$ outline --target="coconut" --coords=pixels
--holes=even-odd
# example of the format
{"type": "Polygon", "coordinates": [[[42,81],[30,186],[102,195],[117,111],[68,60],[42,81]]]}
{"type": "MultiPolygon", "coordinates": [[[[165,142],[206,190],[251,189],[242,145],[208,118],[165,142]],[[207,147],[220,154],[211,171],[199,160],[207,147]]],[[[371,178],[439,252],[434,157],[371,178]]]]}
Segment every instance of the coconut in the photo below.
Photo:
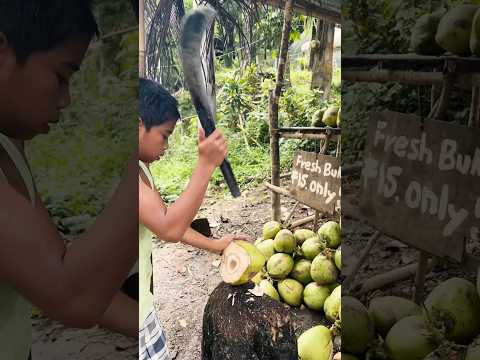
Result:
{"type": "Polygon", "coordinates": [[[425,55],[439,55],[444,53],[444,49],[435,42],[435,37],[439,23],[446,11],[442,9],[431,14],[425,14],[418,19],[412,30],[410,42],[410,47],[416,54],[425,55]]]}
{"type": "Polygon", "coordinates": [[[324,248],[324,244],[320,241],[318,237],[312,237],[308,239],[302,244],[301,248],[303,255],[306,259],[313,260],[324,248]]]}
{"type": "Polygon", "coordinates": [[[314,282],[312,282],[305,286],[303,293],[303,301],[308,308],[319,311],[323,309],[325,301],[330,295],[330,290],[325,286],[319,285],[314,282]]]}
{"type": "Polygon", "coordinates": [[[313,281],[312,280],[310,273],[311,263],[312,262],[306,259],[300,259],[295,261],[294,266],[289,276],[305,285],[313,281]]]}
{"type": "Polygon", "coordinates": [[[341,246],[335,251],[334,260],[335,264],[340,271],[342,267],[341,249],[341,246]]]}
{"type": "Polygon", "coordinates": [[[369,317],[368,312],[364,305],[357,299],[349,296],[344,296],[341,300],[341,310],[340,315],[342,319],[342,351],[353,354],[364,354],[367,349],[375,337],[373,321],[369,317]]]}
{"type": "Polygon", "coordinates": [[[435,38],[436,42],[444,49],[454,54],[467,56],[471,54],[470,45],[470,41],[474,16],[479,7],[475,5],[459,5],[448,11],[441,19],[439,23],[435,38]]]}
{"type": "Polygon", "coordinates": [[[313,237],[317,234],[311,230],[307,229],[299,229],[294,232],[294,236],[296,241],[298,245],[302,245],[305,240],[309,238],[313,237]]]}
{"type": "Polygon", "coordinates": [[[261,271],[256,274],[256,275],[252,277],[251,281],[256,284],[258,284],[264,279],[266,274],[263,268],[261,271]]]}
{"type": "Polygon", "coordinates": [[[341,243],[341,232],[340,225],[336,222],[332,221],[328,221],[321,226],[318,231],[318,235],[320,236],[320,239],[325,241],[327,247],[332,248],[337,248],[341,243]]]}
{"type": "Polygon", "coordinates": [[[323,117],[325,110],[323,109],[318,109],[313,115],[311,121],[311,125],[314,127],[321,127],[323,124],[323,117]]]}
{"type": "Polygon", "coordinates": [[[266,239],[274,239],[276,235],[281,229],[281,225],[279,222],[275,221],[270,221],[266,223],[265,223],[263,227],[263,238],[266,239]]]}
{"type": "Polygon", "coordinates": [[[265,264],[266,260],[263,254],[252,244],[243,240],[238,240],[231,243],[223,252],[222,261],[220,270],[223,281],[232,285],[238,285],[245,284],[259,272],[260,272],[265,264]]]}
{"type": "Polygon", "coordinates": [[[295,238],[292,233],[292,232],[286,229],[283,229],[278,232],[275,237],[274,242],[274,248],[276,252],[284,253],[288,253],[290,254],[294,252],[296,248],[297,244],[295,238]]]}
{"type": "Polygon", "coordinates": [[[480,359],[480,336],[478,336],[468,347],[466,355],[465,360],[476,360],[480,359]]]}
{"type": "Polygon", "coordinates": [[[332,292],[329,297],[325,300],[323,308],[326,316],[329,321],[334,322],[338,319],[340,315],[341,305],[342,296],[341,295],[341,286],[337,286],[332,292]]]}
{"type": "Polygon", "coordinates": [[[322,118],[322,122],[326,125],[331,127],[335,127],[336,125],[339,108],[340,107],[332,106],[327,109],[324,113],[322,118]]]}
{"type": "Polygon", "coordinates": [[[292,306],[300,306],[302,302],[303,285],[299,282],[293,279],[288,278],[283,280],[279,281],[278,286],[278,291],[282,300],[286,303],[292,306]]]}
{"type": "Polygon", "coordinates": [[[291,256],[287,254],[281,253],[277,253],[272,256],[267,262],[267,271],[272,278],[277,279],[284,279],[289,275],[293,268],[294,262],[291,256]]]}
{"type": "Polygon", "coordinates": [[[259,239],[258,237],[254,243],[255,247],[256,246],[265,240],[264,239],[263,237],[259,237],[259,239]]]}
{"type": "Polygon", "coordinates": [[[470,282],[461,278],[452,278],[437,285],[427,297],[425,301],[425,308],[429,317],[436,326],[445,327],[447,339],[460,344],[468,344],[476,335],[480,333],[480,299],[475,286],[470,282]]]}
{"type": "Polygon", "coordinates": [[[338,271],[334,263],[325,256],[320,254],[313,259],[311,267],[311,276],[314,281],[320,285],[327,285],[332,283],[336,281],[338,275],[338,271]]]}
{"type": "Polygon", "coordinates": [[[265,257],[267,261],[275,252],[274,247],[274,240],[270,239],[268,239],[261,242],[261,243],[256,246],[265,257]]]}
{"type": "Polygon", "coordinates": [[[470,49],[472,53],[478,56],[480,56],[480,8],[476,13],[473,20],[472,27],[472,31],[470,39],[470,49]]]}
{"type": "Polygon", "coordinates": [[[308,330],[301,334],[297,341],[298,353],[301,360],[331,360],[333,355],[333,343],[331,334],[329,329],[322,325],[318,325],[308,330]]]}
{"type": "Polygon", "coordinates": [[[421,315],[422,313],[421,308],[413,302],[407,299],[395,296],[385,296],[383,297],[377,297],[372,299],[369,306],[369,315],[374,322],[376,331],[381,335],[385,337],[392,326],[400,320],[406,317],[416,315],[421,315]]]}
{"type": "Polygon", "coordinates": [[[259,283],[259,287],[262,289],[264,294],[268,296],[277,301],[280,301],[280,297],[277,291],[273,285],[269,280],[265,279],[259,283]]]}
{"type": "Polygon", "coordinates": [[[389,354],[392,360],[421,360],[432,352],[436,347],[427,328],[426,323],[422,316],[417,315],[404,318],[395,324],[388,333],[385,342],[389,354]]]}

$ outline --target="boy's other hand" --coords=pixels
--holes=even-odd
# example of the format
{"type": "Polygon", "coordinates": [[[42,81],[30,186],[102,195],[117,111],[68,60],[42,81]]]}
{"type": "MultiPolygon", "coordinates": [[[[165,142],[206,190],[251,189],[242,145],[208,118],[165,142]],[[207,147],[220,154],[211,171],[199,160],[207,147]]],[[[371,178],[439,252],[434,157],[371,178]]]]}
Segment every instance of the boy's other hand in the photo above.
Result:
{"type": "Polygon", "coordinates": [[[199,162],[203,166],[212,167],[213,169],[221,165],[227,154],[227,145],[226,140],[224,136],[218,129],[213,132],[210,136],[206,137],[203,129],[199,127],[199,162]]]}
{"type": "Polygon", "coordinates": [[[242,240],[249,241],[250,237],[244,234],[228,234],[217,240],[213,240],[215,244],[215,252],[219,254],[222,254],[224,249],[232,242],[235,240],[242,240]]]}

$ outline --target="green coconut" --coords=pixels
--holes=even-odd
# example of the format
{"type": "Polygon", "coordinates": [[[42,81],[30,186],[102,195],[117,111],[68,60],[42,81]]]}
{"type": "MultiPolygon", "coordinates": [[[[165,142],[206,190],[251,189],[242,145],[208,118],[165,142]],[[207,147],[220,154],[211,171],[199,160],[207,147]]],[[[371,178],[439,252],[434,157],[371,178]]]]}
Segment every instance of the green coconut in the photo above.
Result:
{"type": "Polygon", "coordinates": [[[292,279],[288,278],[283,280],[279,281],[277,286],[279,295],[284,302],[292,306],[300,306],[302,302],[303,285],[299,281],[292,279]]]}
{"type": "Polygon", "coordinates": [[[322,285],[326,285],[334,283],[337,279],[338,275],[338,271],[334,263],[329,259],[325,255],[319,254],[313,259],[311,267],[311,277],[317,284],[322,285]]]}
{"type": "Polygon", "coordinates": [[[255,247],[256,246],[265,240],[264,239],[263,237],[262,237],[260,237],[256,239],[254,243],[255,247]]]}
{"type": "Polygon", "coordinates": [[[288,253],[290,254],[294,252],[297,246],[295,238],[292,232],[286,229],[283,229],[278,232],[275,237],[274,242],[274,248],[276,252],[284,253],[288,253]]]}
{"type": "Polygon", "coordinates": [[[246,283],[262,270],[265,264],[266,260],[263,254],[252,244],[243,240],[238,240],[233,242],[224,250],[220,270],[224,282],[233,285],[241,285],[246,283]]]}
{"type": "Polygon", "coordinates": [[[290,277],[300,282],[305,285],[308,284],[313,281],[310,274],[311,265],[311,261],[310,261],[306,259],[300,259],[295,261],[294,266],[291,272],[290,277]]]}
{"type": "Polygon", "coordinates": [[[465,360],[476,360],[480,359],[480,336],[478,336],[468,347],[466,354],[465,360]]]}
{"type": "Polygon", "coordinates": [[[322,118],[322,122],[326,125],[331,127],[335,127],[336,126],[339,107],[333,106],[327,109],[324,113],[322,118]]]}
{"type": "Polygon", "coordinates": [[[335,264],[340,271],[342,267],[341,249],[341,246],[335,251],[334,260],[335,264]]]}
{"type": "Polygon", "coordinates": [[[318,231],[318,235],[320,236],[320,239],[326,242],[326,246],[330,248],[337,248],[341,243],[341,230],[340,226],[337,222],[333,221],[328,221],[321,226],[318,231]]]}
{"type": "Polygon", "coordinates": [[[431,14],[425,14],[418,19],[412,30],[410,42],[410,47],[416,54],[425,55],[440,55],[446,51],[436,43],[435,37],[439,23],[446,11],[444,8],[431,14]]]}
{"type": "Polygon", "coordinates": [[[283,279],[287,277],[293,269],[294,263],[293,259],[290,255],[283,253],[275,253],[267,262],[267,271],[270,276],[275,279],[283,279]]]}
{"type": "Polygon", "coordinates": [[[266,274],[264,270],[262,268],[262,270],[258,272],[255,276],[252,277],[251,281],[256,284],[258,284],[264,279],[265,279],[266,274]]]}
{"type": "Polygon", "coordinates": [[[275,221],[270,221],[266,223],[265,223],[263,227],[263,238],[266,239],[274,239],[276,235],[281,229],[281,225],[279,222],[275,221]]]}
{"type": "Polygon", "coordinates": [[[437,285],[427,297],[425,301],[425,309],[429,317],[437,327],[445,327],[447,339],[460,344],[468,344],[474,337],[480,333],[480,299],[476,289],[475,285],[465,279],[459,278],[451,278],[437,285]]]}
{"type": "Polygon", "coordinates": [[[313,115],[311,121],[311,125],[314,127],[322,127],[323,125],[323,117],[325,110],[326,109],[318,109],[313,115]]]}
{"type": "Polygon", "coordinates": [[[294,236],[296,241],[298,245],[302,245],[304,242],[306,240],[312,237],[316,236],[315,232],[311,231],[313,230],[305,229],[299,229],[294,232],[294,236]]]}
{"type": "Polygon", "coordinates": [[[472,31],[470,39],[470,48],[471,52],[477,56],[480,56],[480,8],[476,13],[473,20],[472,25],[472,31]]]}
{"type": "Polygon", "coordinates": [[[269,280],[265,279],[259,283],[259,287],[262,289],[264,294],[277,301],[280,301],[280,297],[277,291],[273,285],[269,280]]]}
{"type": "Polygon", "coordinates": [[[469,56],[471,52],[470,47],[470,41],[474,16],[478,9],[478,5],[459,5],[448,11],[441,19],[438,26],[435,38],[436,42],[445,50],[457,55],[469,56]]]}
{"type": "Polygon", "coordinates": [[[371,300],[368,311],[370,316],[374,322],[376,331],[381,335],[385,337],[393,325],[405,317],[422,314],[421,308],[413,302],[407,299],[395,296],[386,296],[382,297],[376,297],[371,300]]]}
{"type": "Polygon", "coordinates": [[[341,293],[341,286],[336,287],[325,301],[323,307],[326,317],[329,321],[334,322],[339,318],[341,309],[342,294],[341,293]]]}
{"type": "Polygon", "coordinates": [[[267,260],[275,253],[274,246],[274,240],[270,239],[268,239],[261,242],[261,243],[256,246],[265,257],[267,260]]]}
{"type": "Polygon", "coordinates": [[[307,259],[312,260],[319,254],[323,251],[325,246],[324,245],[320,240],[318,237],[314,236],[304,241],[304,242],[301,247],[302,252],[304,257],[307,259]]]}
{"type": "Polygon", "coordinates": [[[344,296],[341,300],[341,310],[340,315],[342,319],[342,351],[353,354],[358,355],[364,354],[375,338],[374,325],[368,314],[368,312],[364,305],[357,299],[349,296],[344,296]]]}
{"type": "Polygon", "coordinates": [[[388,333],[385,342],[387,350],[392,360],[422,360],[433,351],[435,350],[436,346],[430,335],[425,321],[423,317],[417,315],[404,318],[395,324],[388,333]]]}
{"type": "Polygon", "coordinates": [[[308,330],[301,334],[297,341],[298,353],[300,360],[331,360],[333,356],[333,340],[330,331],[326,326],[318,325],[308,330]]]}
{"type": "Polygon", "coordinates": [[[323,310],[325,301],[330,295],[330,291],[328,287],[316,284],[314,281],[306,285],[303,291],[303,301],[308,308],[318,311],[323,310]]]}

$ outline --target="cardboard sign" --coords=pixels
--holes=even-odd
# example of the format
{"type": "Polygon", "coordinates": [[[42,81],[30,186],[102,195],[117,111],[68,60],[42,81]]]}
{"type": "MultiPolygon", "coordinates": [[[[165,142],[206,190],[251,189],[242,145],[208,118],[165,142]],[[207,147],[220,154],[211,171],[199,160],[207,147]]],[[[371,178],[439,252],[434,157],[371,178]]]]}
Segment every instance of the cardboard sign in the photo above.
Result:
{"type": "Polygon", "coordinates": [[[437,256],[461,261],[465,251],[466,239],[480,240],[480,130],[432,120],[425,120],[422,128],[421,119],[416,116],[390,112],[372,113],[368,128],[368,140],[362,177],[362,192],[361,206],[362,214],[380,231],[412,246],[437,256]]]}
{"type": "Polygon", "coordinates": [[[295,199],[317,210],[328,213],[333,213],[340,208],[341,186],[341,164],[339,159],[334,157],[308,152],[298,151],[294,157],[291,179],[290,191],[295,199]]]}

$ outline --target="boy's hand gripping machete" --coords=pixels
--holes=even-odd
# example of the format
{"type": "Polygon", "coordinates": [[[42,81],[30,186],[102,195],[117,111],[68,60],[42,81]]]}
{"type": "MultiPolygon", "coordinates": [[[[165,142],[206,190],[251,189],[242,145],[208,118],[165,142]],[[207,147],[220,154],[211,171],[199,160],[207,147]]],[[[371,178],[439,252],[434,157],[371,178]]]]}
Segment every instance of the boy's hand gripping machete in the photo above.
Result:
{"type": "MultiPolygon", "coordinates": [[[[206,33],[207,27],[211,25],[217,13],[211,7],[199,7],[184,17],[180,42],[181,46],[181,55],[185,80],[201,124],[207,137],[215,131],[215,113],[213,100],[207,93],[207,87],[205,79],[206,69],[202,64],[200,49],[202,44],[202,40],[206,33]]],[[[220,166],[221,171],[233,197],[239,197],[241,194],[230,164],[226,158],[220,166]]]]}

